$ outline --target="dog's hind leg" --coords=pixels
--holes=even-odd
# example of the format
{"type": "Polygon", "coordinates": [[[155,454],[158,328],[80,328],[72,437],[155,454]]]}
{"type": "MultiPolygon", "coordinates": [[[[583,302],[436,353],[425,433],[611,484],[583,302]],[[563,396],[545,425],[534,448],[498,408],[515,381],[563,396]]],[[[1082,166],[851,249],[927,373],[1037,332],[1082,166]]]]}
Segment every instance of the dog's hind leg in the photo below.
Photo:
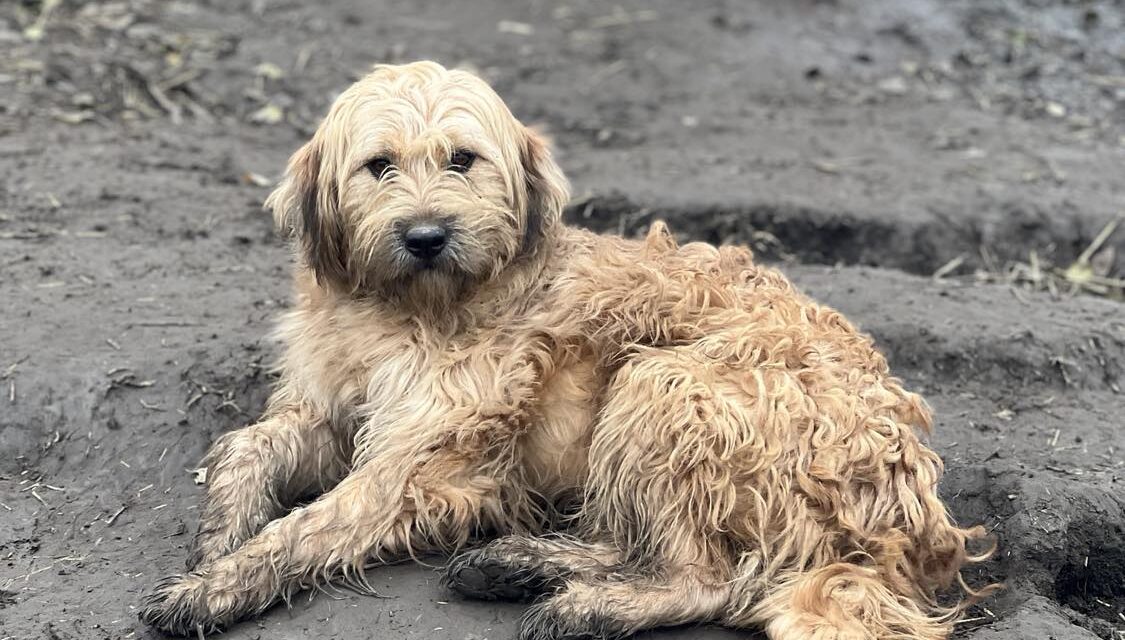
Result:
{"type": "Polygon", "coordinates": [[[224,434],[212,446],[202,464],[206,470],[206,493],[202,503],[200,527],[187,563],[189,569],[204,565],[234,550],[291,506],[293,501],[305,494],[329,488],[346,473],[350,451],[343,451],[348,439],[339,437],[329,424],[300,407],[287,407],[271,412],[259,423],[224,434]]]}
{"type": "Polygon", "coordinates": [[[570,578],[556,594],[531,606],[521,629],[524,640],[544,640],[575,637],[614,638],[655,627],[721,619],[731,599],[733,556],[727,521],[735,507],[736,478],[732,478],[730,456],[739,449],[744,431],[742,417],[723,394],[722,382],[710,379],[708,370],[685,348],[643,350],[616,372],[591,441],[588,486],[580,528],[594,539],[610,539],[624,554],[619,571],[602,579],[570,578]]]}
{"type": "Polygon", "coordinates": [[[951,630],[951,617],[934,617],[924,612],[911,600],[892,592],[880,578],[875,569],[844,562],[839,562],[818,569],[778,577],[776,584],[753,609],[749,619],[742,621],[728,621],[740,625],[746,624],[763,625],[770,640],[879,640],[895,638],[909,638],[921,640],[944,640],[951,630]]]}
{"type": "Polygon", "coordinates": [[[559,592],[531,606],[522,618],[520,640],[606,639],[622,638],[646,629],[713,620],[720,614],[730,597],[731,587],[708,570],[681,567],[674,569],[666,569],[645,577],[624,575],[594,580],[567,580],[559,592]]]}
{"type": "Polygon", "coordinates": [[[511,535],[495,540],[484,546],[465,552],[452,560],[446,569],[446,583],[464,596],[488,600],[529,600],[543,593],[561,588],[568,579],[591,580],[608,577],[618,571],[623,558],[621,552],[611,544],[603,542],[592,543],[561,535],[538,537],[511,535]]]}

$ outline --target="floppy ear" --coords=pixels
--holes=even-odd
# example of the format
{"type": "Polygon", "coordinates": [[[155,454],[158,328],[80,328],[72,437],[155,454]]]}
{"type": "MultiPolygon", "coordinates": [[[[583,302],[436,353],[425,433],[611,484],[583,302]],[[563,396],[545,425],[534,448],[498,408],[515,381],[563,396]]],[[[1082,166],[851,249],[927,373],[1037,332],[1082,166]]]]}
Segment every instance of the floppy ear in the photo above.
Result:
{"type": "Polygon", "coordinates": [[[319,284],[333,284],[346,289],[352,288],[352,282],[347,263],[347,239],[338,207],[339,200],[335,181],[329,176],[322,176],[322,155],[320,137],[316,136],[291,156],[285,178],[265,202],[265,206],[272,211],[277,229],[285,235],[298,238],[306,264],[314,271],[319,284]]]}
{"type": "Polygon", "coordinates": [[[563,209],[569,200],[569,183],[552,157],[548,142],[542,135],[529,128],[524,127],[524,143],[521,148],[521,162],[523,167],[526,197],[525,204],[524,234],[522,252],[529,253],[534,250],[541,240],[549,234],[561,219],[563,209]]]}

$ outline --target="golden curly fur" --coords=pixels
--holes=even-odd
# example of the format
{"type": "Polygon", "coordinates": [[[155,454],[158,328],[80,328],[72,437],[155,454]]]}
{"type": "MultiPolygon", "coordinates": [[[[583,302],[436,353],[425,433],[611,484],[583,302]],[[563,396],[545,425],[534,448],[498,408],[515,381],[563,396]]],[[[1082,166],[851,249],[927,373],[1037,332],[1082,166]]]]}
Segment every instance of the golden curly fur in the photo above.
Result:
{"type": "Polygon", "coordinates": [[[280,383],[261,422],[220,437],[207,456],[208,487],[190,573],[165,579],[147,599],[141,618],[164,630],[184,634],[224,627],[302,589],[337,580],[363,585],[365,569],[380,562],[495,539],[452,560],[447,577],[454,589],[477,597],[537,598],[522,622],[523,638],[617,637],[648,628],[696,621],[762,627],[773,640],[946,637],[959,608],[938,605],[937,593],[959,579],[968,541],[984,532],[955,526],[936,492],[943,463],[918,437],[932,424],[930,408],[889,373],[885,358],[842,315],[799,294],[779,272],[755,264],[745,247],[676,244],[663,224],[655,224],[644,242],[599,236],[561,225],[569,188],[542,138],[519,123],[489,86],[471,74],[425,63],[379,67],[339,96],[313,138],[293,156],[284,181],[268,200],[280,227],[298,238],[301,261],[295,272],[296,304],[281,323],[280,383]],[[436,258],[417,258],[403,242],[406,231],[424,222],[448,233],[436,258]],[[287,512],[300,496],[322,492],[317,500],[287,512]]]}

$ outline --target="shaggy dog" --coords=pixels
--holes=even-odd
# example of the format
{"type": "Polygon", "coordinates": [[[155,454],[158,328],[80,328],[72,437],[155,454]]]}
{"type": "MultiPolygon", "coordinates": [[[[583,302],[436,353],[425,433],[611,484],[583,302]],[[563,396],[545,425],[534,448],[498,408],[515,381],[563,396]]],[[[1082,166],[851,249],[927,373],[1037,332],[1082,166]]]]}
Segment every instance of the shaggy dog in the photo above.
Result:
{"type": "Polygon", "coordinates": [[[959,579],[968,541],[984,532],[955,526],[935,491],[943,464],[918,436],[932,424],[929,407],[890,375],[883,355],[839,313],[805,298],[777,271],[756,265],[745,247],[676,244],[663,224],[655,224],[644,241],[597,236],[560,223],[569,188],[543,139],[517,121],[496,94],[475,76],[426,62],[378,68],[341,94],[315,134],[291,159],[286,178],[266,203],[299,244],[295,308],[282,320],[280,383],[260,423],[223,435],[206,455],[207,491],[190,573],[166,578],[145,601],[141,618],[177,635],[223,628],[301,590],[335,580],[361,585],[371,565],[493,539],[451,561],[446,577],[453,588],[470,596],[535,600],[522,622],[523,639],[619,637],[652,627],[710,621],[737,627],[761,626],[773,640],[946,637],[959,608],[939,605],[936,594],[959,579]],[[321,497],[295,509],[296,499],[315,492],[321,497]]]}

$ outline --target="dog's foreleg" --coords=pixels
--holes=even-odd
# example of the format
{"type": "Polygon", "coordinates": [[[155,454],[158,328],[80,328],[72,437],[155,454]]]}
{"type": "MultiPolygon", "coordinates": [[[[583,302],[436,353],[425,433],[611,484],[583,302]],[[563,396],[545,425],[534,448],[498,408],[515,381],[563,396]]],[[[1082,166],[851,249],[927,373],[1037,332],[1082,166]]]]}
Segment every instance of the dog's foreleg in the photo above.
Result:
{"type": "Polygon", "coordinates": [[[370,563],[428,551],[443,546],[449,536],[471,531],[482,508],[497,509],[495,493],[496,485],[488,476],[475,477],[460,459],[440,451],[413,460],[376,458],[357,469],[318,500],[275,521],[235,551],[187,575],[168,577],[147,599],[141,613],[142,620],[168,632],[186,634],[223,628],[239,619],[259,613],[279,599],[287,599],[295,591],[334,579],[365,586],[364,570],[370,563]]]}
{"type": "Polygon", "coordinates": [[[292,407],[273,412],[259,423],[225,434],[214,443],[203,462],[206,472],[206,493],[203,500],[200,527],[187,563],[189,568],[205,565],[232,551],[254,535],[305,492],[322,490],[341,477],[347,468],[348,452],[342,450],[347,439],[334,434],[329,424],[319,419],[306,409],[292,407]]]}

